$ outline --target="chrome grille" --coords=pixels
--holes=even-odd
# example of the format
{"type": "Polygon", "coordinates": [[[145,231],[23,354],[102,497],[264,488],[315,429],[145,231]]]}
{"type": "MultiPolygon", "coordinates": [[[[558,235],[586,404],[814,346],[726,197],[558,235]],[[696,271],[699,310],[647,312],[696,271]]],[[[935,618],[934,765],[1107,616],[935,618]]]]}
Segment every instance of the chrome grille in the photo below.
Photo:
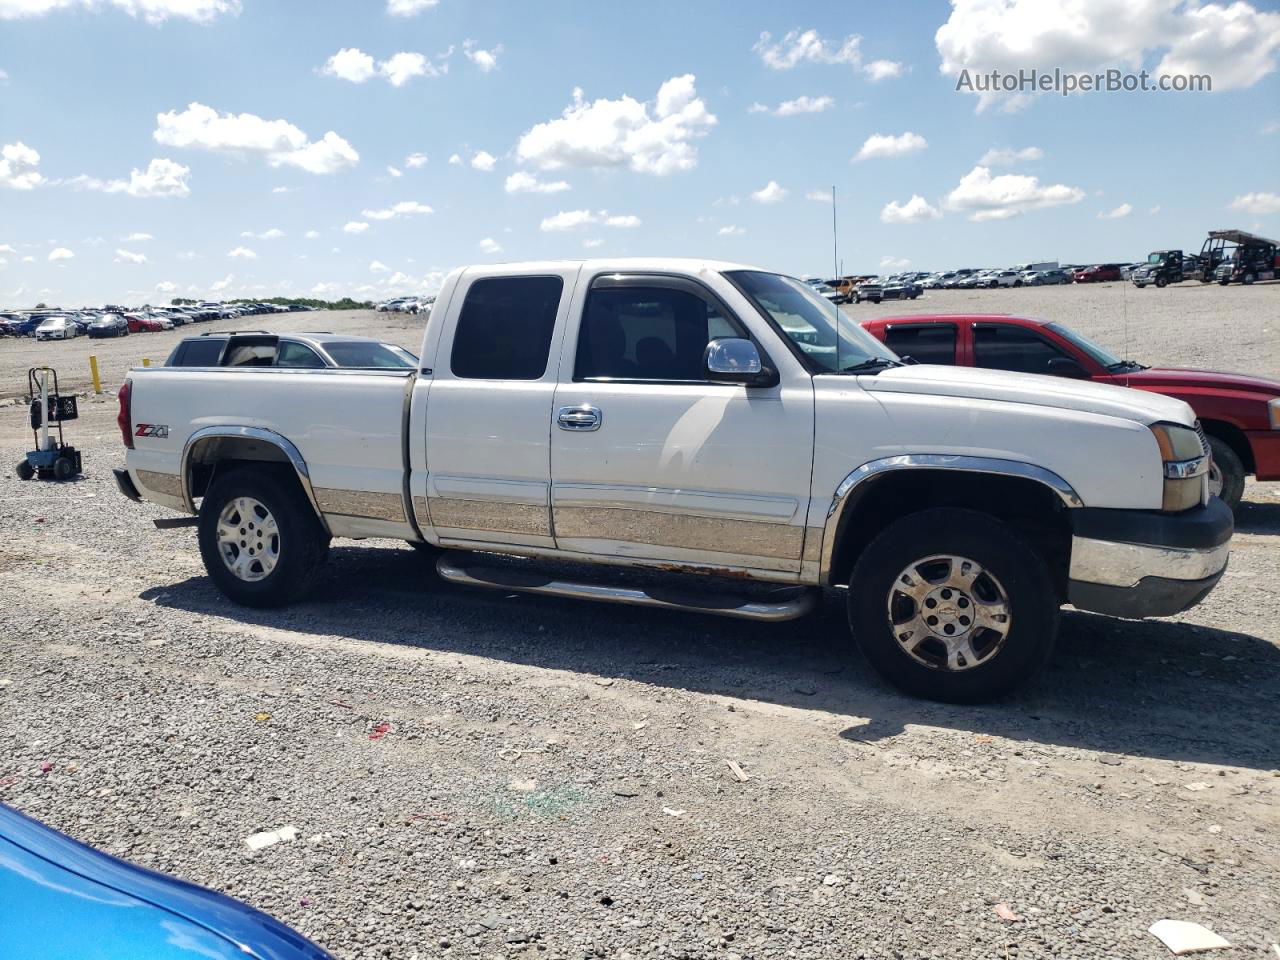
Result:
{"type": "Polygon", "coordinates": [[[1207,455],[1210,453],[1210,448],[1206,435],[1198,418],[1195,422],[1195,429],[1201,442],[1203,452],[1207,455]]]}

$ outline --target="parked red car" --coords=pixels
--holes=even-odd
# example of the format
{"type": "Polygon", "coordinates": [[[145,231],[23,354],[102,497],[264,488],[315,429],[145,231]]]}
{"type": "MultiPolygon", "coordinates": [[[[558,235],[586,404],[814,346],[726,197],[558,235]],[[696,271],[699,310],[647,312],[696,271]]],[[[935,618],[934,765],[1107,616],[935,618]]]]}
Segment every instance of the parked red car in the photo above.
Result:
{"type": "Polygon", "coordinates": [[[129,315],[126,317],[129,333],[146,332],[157,332],[165,329],[161,322],[153,318],[134,315],[129,315]]]}
{"type": "Polygon", "coordinates": [[[1072,276],[1073,282],[1078,283],[1113,281],[1118,281],[1122,279],[1121,268],[1119,264],[1096,264],[1076,270],[1072,276]]]}
{"type": "Polygon", "coordinates": [[[1060,323],[1006,315],[928,315],[887,317],[864,321],[862,326],[900,355],[925,363],[971,366],[1084,379],[1164,394],[1188,402],[1198,417],[1212,449],[1211,490],[1235,510],[1243,492],[1245,476],[1252,473],[1258,480],[1280,480],[1280,382],[1252,376],[1187,369],[1151,368],[1130,360],[1122,360],[1060,323]]]}

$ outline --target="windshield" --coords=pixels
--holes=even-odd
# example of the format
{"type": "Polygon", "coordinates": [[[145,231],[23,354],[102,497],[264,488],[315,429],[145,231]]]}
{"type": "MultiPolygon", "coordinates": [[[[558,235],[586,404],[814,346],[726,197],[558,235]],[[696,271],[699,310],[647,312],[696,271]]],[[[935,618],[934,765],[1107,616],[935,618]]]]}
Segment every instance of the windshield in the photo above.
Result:
{"type": "Polygon", "coordinates": [[[1080,334],[1056,322],[1049,322],[1046,327],[1087,354],[1104,368],[1111,367],[1121,363],[1119,359],[1080,334]]]}
{"type": "Polygon", "coordinates": [[[415,368],[417,364],[417,357],[398,346],[374,342],[351,341],[324,343],[323,348],[338,367],[351,368],[415,368]]]}
{"type": "Polygon", "coordinates": [[[808,284],[782,275],[753,271],[731,271],[725,275],[788,338],[815,373],[837,373],[870,360],[897,361],[896,355],[808,284]]]}

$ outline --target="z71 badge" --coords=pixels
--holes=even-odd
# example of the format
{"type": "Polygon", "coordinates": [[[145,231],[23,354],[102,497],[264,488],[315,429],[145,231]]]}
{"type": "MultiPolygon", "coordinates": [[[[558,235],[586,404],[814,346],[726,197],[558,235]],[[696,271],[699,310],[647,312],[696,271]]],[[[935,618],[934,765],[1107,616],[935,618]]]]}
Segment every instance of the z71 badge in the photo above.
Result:
{"type": "Polygon", "coordinates": [[[169,425],[147,424],[138,424],[134,436],[139,437],[167,438],[169,434],[169,425]]]}

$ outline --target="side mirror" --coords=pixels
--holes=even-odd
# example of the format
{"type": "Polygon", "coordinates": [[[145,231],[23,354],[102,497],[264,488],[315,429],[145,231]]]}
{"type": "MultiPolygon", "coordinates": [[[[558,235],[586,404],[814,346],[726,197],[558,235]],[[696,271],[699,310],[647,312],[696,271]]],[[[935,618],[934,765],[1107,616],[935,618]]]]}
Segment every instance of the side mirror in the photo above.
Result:
{"type": "Polygon", "coordinates": [[[1080,379],[1089,379],[1089,375],[1077,361],[1071,358],[1059,357],[1050,359],[1047,366],[1047,373],[1052,376],[1080,379]]]}
{"type": "Polygon", "coordinates": [[[756,345],[750,340],[743,338],[719,338],[709,342],[704,352],[703,365],[707,381],[742,384],[748,386],[772,386],[778,383],[778,373],[764,365],[756,345]]]}

